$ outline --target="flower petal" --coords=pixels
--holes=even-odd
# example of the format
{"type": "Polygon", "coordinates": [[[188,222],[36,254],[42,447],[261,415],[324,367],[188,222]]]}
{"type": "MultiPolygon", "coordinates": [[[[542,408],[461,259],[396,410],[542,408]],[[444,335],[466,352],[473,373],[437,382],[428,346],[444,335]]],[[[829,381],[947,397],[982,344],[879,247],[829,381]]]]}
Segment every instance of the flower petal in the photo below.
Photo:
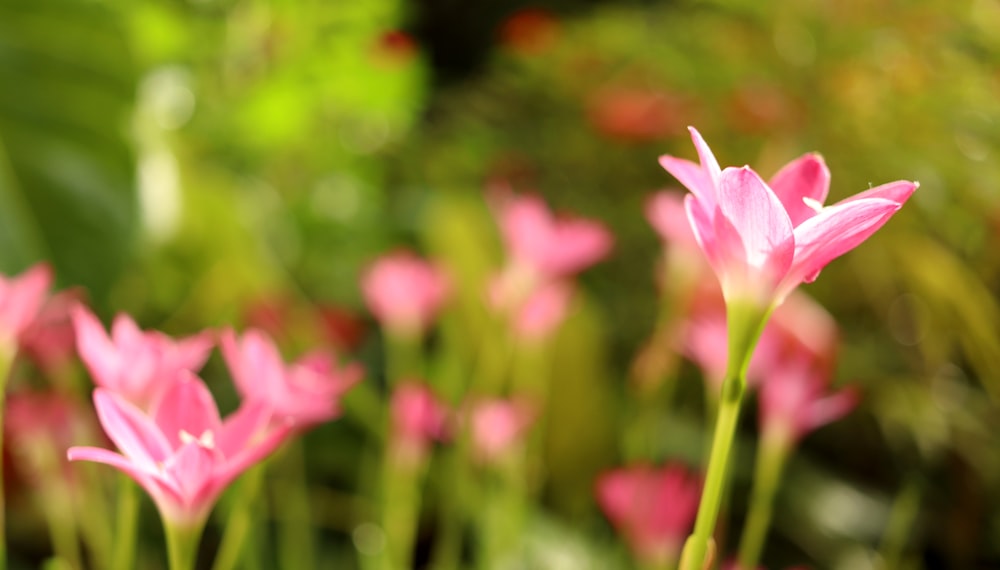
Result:
{"type": "Polygon", "coordinates": [[[788,270],[794,257],[793,227],[780,201],[755,172],[748,167],[724,169],[720,178],[718,200],[718,210],[713,222],[720,260],[730,283],[724,283],[724,289],[733,288],[727,294],[740,293],[742,288],[772,287],[788,270]]]}
{"type": "Polygon", "coordinates": [[[119,454],[106,449],[91,447],[70,447],[67,452],[67,458],[71,461],[89,461],[106,464],[121,471],[133,479],[147,491],[158,505],[166,503],[180,503],[181,499],[176,490],[166,483],[158,473],[148,471],[127,458],[119,454]]]}
{"type": "Polygon", "coordinates": [[[155,472],[160,463],[173,453],[169,442],[154,422],[133,405],[104,388],[99,388],[94,391],[93,398],[100,422],[105,432],[123,454],[140,468],[155,472]]]}
{"type": "Polygon", "coordinates": [[[714,205],[715,201],[714,195],[715,191],[712,182],[700,165],[690,161],[668,155],[659,156],[660,165],[701,201],[710,205],[714,205]]]}
{"type": "Polygon", "coordinates": [[[878,186],[845,199],[837,203],[837,205],[843,204],[854,201],[871,198],[881,198],[896,202],[901,205],[907,201],[908,199],[919,186],[917,182],[899,180],[878,186]]]}
{"type": "Polygon", "coordinates": [[[850,413],[858,404],[860,400],[860,392],[852,387],[840,391],[835,394],[810,403],[801,426],[806,432],[811,431],[840,419],[850,413]]]}
{"type": "Polygon", "coordinates": [[[95,383],[106,388],[115,390],[120,387],[116,385],[121,361],[117,351],[99,321],[88,309],[81,305],[75,305],[70,311],[75,334],[78,353],[89,371],[95,383]]]}
{"type": "Polygon", "coordinates": [[[795,228],[795,256],[793,265],[780,286],[780,296],[784,296],[801,283],[815,280],[822,268],[834,259],[856,247],[884,225],[902,205],[898,202],[881,198],[867,198],[842,202],[824,209],[818,214],[795,228]]]}
{"type": "Polygon", "coordinates": [[[190,371],[180,371],[177,380],[163,394],[152,413],[156,423],[166,438],[170,441],[173,449],[179,449],[187,442],[182,440],[181,432],[183,432],[196,439],[202,438],[206,432],[210,432],[213,439],[221,424],[219,413],[212,395],[202,381],[190,371]]]}
{"type": "Polygon", "coordinates": [[[823,204],[827,198],[830,182],[830,172],[821,156],[811,152],[787,164],[771,178],[769,185],[782,203],[794,227],[817,213],[814,206],[823,204]]]}

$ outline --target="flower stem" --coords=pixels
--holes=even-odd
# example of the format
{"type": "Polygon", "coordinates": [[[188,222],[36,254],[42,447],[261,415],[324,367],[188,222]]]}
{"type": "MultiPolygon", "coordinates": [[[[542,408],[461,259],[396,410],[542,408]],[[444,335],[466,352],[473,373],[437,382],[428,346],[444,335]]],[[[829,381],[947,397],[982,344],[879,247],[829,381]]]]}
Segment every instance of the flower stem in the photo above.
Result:
{"type": "Polygon", "coordinates": [[[213,570],[232,570],[236,568],[244,552],[244,546],[253,522],[253,511],[259,497],[262,485],[264,466],[258,465],[248,471],[239,487],[238,498],[234,503],[228,515],[222,539],[212,567],[213,570]]]}
{"type": "Polygon", "coordinates": [[[745,524],[738,551],[739,569],[744,570],[752,570],[756,569],[764,547],[772,516],[775,497],[782,474],[791,449],[791,443],[785,430],[765,430],[757,457],[751,494],[749,515],[745,524]]]}
{"type": "Polygon", "coordinates": [[[135,551],[137,532],[137,521],[139,506],[138,486],[132,479],[121,473],[119,480],[117,501],[115,541],[112,562],[112,568],[116,570],[129,570],[134,568],[135,551]]]}
{"type": "Polygon", "coordinates": [[[197,523],[189,525],[172,524],[164,519],[164,527],[167,541],[170,570],[194,570],[197,558],[198,548],[203,527],[203,523],[197,523]]]}
{"type": "Polygon", "coordinates": [[[281,522],[278,540],[279,559],[282,568],[316,568],[315,559],[316,546],[310,504],[309,489],[306,474],[306,457],[303,442],[300,438],[288,444],[277,466],[283,475],[279,483],[278,492],[273,496],[281,498],[275,502],[275,513],[281,522]]]}
{"type": "Polygon", "coordinates": [[[727,302],[728,358],[726,378],[722,387],[706,477],[693,534],[687,540],[682,551],[680,570],[703,570],[711,560],[715,546],[712,536],[715,529],[727,481],[727,470],[746,386],[746,375],[754,349],[769,315],[771,309],[763,310],[753,303],[727,302]]]}

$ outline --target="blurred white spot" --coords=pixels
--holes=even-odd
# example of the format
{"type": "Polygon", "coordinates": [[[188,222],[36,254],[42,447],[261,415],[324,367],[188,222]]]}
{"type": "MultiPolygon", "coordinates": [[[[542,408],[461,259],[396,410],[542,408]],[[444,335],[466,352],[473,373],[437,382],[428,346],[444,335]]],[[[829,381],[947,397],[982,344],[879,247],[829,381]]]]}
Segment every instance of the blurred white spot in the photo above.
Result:
{"type": "Polygon", "coordinates": [[[170,238],[177,229],[181,211],[181,198],[178,166],[174,155],[165,147],[143,152],[140,156],[138,165],[139,204],[143,227],[154,241],[164,241],[170,238]]]}
{"type": "Polygon", "coordinates": [[[882,532],[888,512],[885,506],[859,491],[847,485],[837,483],[826,486],[816,492],[810,506],[810,511],[818,527],[828,533],[851,537],[877,536],[882,532]]]}
{"type": "Polygon", "coordinates": [[[317,183],[311,194],[310,203],[315,213],[327,218],[343,222],[349,221],[357,215],[361,205],[361,194],[358,180],[350,176],[344,175],[335,175],[326,178],[317,183]]]}
{"type": "Polygon", "coordinates": [[[373,556],[379,554],[383,549],[385,545],[385,534],[379,526],[373,523],[363,523],[354,528],[352,535],[352,539],[358,552],[364,555],[373,556]]]}
{"type": "Polygon", "coordinates": [[[978,135],[963,131],[959,131],[955,133],[954,138],[956,145],[962,154],[967,158],[973,161],[980,162],[986,160],[989,155],[989,146],[978,135]]]}
{"type": "Polygon", "coordinates": [[[173,130],[182,126],[192,117],[195,106],[195,97],[190,85],[190,73],[184,68],[177,66],[166,66],[153,71],[146,75],[140,86],[140,105],[149,112],[156,124],[164,130],[173,130]]]}
{"type": "Polygon", "coordinates": [[[810,64],[814,61],[816,53],[815,41],[810,31],[803,26],[790,20],[783,23],[779,23],[775,26],[773,40],[774,46],[779,56],[789,63],[799,66],[805,66],[810,64]]]}
{"type": "Polygon", "coordinates": [[[385,117],[376,117],[378,116],[343,124],[339,130],[341,145],[347,150],[359,154],[369,154],[378,150],[389,141],[391,130],[389,122],[385,117]]]}
{"type": "Polygon", "coordinates": [[[819,201],[810,197],[803,197],[802,200],[805,205],[816,212],[816,213],[820,213],[823,209],[823,204],[819,201]]]}

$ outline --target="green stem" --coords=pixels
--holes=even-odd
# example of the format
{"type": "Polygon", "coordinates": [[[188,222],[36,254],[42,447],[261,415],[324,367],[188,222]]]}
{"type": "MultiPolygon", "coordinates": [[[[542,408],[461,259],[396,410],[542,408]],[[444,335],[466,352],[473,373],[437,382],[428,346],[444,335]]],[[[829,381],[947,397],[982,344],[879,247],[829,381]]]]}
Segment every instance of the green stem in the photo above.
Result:
{"type": "Polygon", "coordinates": [[[409,378],[423,378],[425,373],[422,350],[422,338],[418,335],[406,335],[394,334],[390,332],[386,338],[387,362],[387,382],[390,387],[398,385],[400,381],[409,378]]]}
{"type": "Polygon", "coordinates": [[[135,549],[137,537],[137,522],[139,507],[138,485],[130,478],[123,474],[119,474],[116,520],[116,535],[112,563],[112,568],[116,570],[132,570],[135,566],[135,549]]]}
{"type": "Polygon", "coordinates": [[[280,534],[278,538],[279,558],[282,568],[316,568],[315,559],[315,539],[313,531],[308,482],[306,475],[306,459],[302,439],[297,439],[287,446],[279,465],[283,474],[278,491],[274,496],[280,498],[275,504],[276,513],[281,521],[280,534]]]}
{"type": "Polygon", "coordinates": [[[386,545],[382,560],[381,570],[404,570],[412,567],[412,553],[419,521],[420,509],[420,487],[427,462],[421,458],[418,464],[402,464],[394,459],[392,450],[388,447],[383,467],[382,525],[386,535],[386,545]]]}
{"type": "Polygon", "coordinates": [[[907,481],[905,486],[893,502],[886,530],[883,536],[880,547],[880,570],[887,570],[904,567],[903,556],[908,542],[911,536],[914,523],[919,513],[922,496],[922,484],[919,478],[913,477],[907,481]]]}
{"type": "Polygon", "coordinates": [[[167,541],[170,570],[194,570],[197,557],[199,543],[204,523],[197,523],[190,525],[175,525],[164,520],[164,527],[167,541]]]}
{"type": "Polygon", "coordinates": [[[222,539],[212,567],[213,570],[234,570],[240,563],[247,537],[250,533],[253,521],[254,509],[262,489],[264,466],[258,465],[251,469],[244,477],[238,490],[237,497],[228,515],[222,539]]]}
{"type": "Polygon", "coordinates": [[[757,457],[751,494],[748,519],[745,524],[739,547],[738,555],[739,567],[743,570],[755,570],[762,554],[773,513],[774,501],[782,474],[791,449],[791,442],[785,430],[765,430],[757,457]]]}
{"type": "Polygon", "coordinates": [[[728,358],[726,378],[723,384],[705,482],[693,533],[685,543],[681,557],[680,570],[703,570],[710,561],[715,547],[712,536],[714,532],[728,479],[727,474],[734,439],[746,386],[746,375],[754,349],[769,315],[771,309],[761,310],[756,304],[727,302],[728,358]]]}

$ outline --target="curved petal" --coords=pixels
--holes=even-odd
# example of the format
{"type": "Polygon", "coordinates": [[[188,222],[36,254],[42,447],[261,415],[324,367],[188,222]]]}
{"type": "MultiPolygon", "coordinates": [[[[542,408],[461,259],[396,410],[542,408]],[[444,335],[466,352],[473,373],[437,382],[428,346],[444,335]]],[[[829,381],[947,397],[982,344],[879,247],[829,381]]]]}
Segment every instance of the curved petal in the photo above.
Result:
{"type": "Polygon", "coordinates": [[[901,205],[906,202],[909,198],[919,186],[918,182],[900,180],[878,186],[845,199],[834,205],[839,205],[859,200],[874,198],[879,198],[888,200],[899,203],[901,205]]]}
{"type": "MultiPolygon", "coordinates": [[[[752,288],[765,287],[769,290],[787,272],[793,261],[795,250],[792,224],[780,201],[755,172],[748,167],[724,169],[720,178],[718,199],[719,207],[714,223],[721,264],[725,266],[727,275],[744,275],[748,281],[731,283],[723,287],[752,288]]],[[[739,294],[739,289],[729,292],[739,294]]]]}
{"type": "Polygon", "coordinates": [[[233,457],[239,454],[250,442],[254,440],[267,425],[271,417],[271,408],[263,402],[252,401],[245,401],[239,409],[226,418],[216,435],[216,446],[226,458],[233,457]]]}
{"type": "Polygon", "coordinates": [[[112,389],[119,388],[116,385],[121,359],[99,320],[85,307],[81,305],[76,305],[71,308],[70,313],[76,339],[77,351],[97,385],[112,389]]]}
{"type": "Polygon", "coordinates": [[[123,454],[143,470],[155,471],[158,465],[171,455],[172,449],[169,442],[154,422],[130,403],[103,388],[97,388],[94,393],[93,398],[100,422],[105,432],[123,454]]]}
{"type": "Polygon", "coordinates": [[[668,155],[661,155],[658,162],[667,172],[673,176],[699,200],[711,207],[715,204],[715,192],[712,181],[706,174],[700,165],[690,161],[668,155]]]}
{"type": "Polygon", "coordinates": [[[205,505],[198,505],[199,497],[205,489],[210,487],[214,476],[217,452],[196,441],[192,441],[182,446],[164,465],[164,475],[172,481],[182,497],[185,505],[189,508],[196,511],[205,510],[205,505]]]}
{"type": "Polygon", "coordinates": [[[795,255],[793,265],[780,286],[782,297],[801,283],[813,281],[829,262],[859,245],[886,223],[901,206],[899,202],[878,198],[869,198],[844,202],[825,208],[818,214],[795,228],[795,255]]]}
{"type": "Polygon", "coordinates": [[[244,398],[255,399],[268,399],[273,390],[281,388],[285,371],[283,360],[273,341],[265,332],[255,329],[249,329],[238,339],[232,330],[224,332],[220,343],[223,355],[238,390],[244,398]]]}
{"type": "Polygon", "coordinates": [[[707,176],[710,183],[716,188],[720,177],[721,171],[719,164],[706,142],[697,130],[693,127],[689,125],[688,129],[699,156],[701,166],[707,176]]]}
{"type": "Polygon", "coordinates": [[[716,243],[714,226],[712,220],[712,213],[705,209],[702,202],[698,201],[695,196],[689,195],[685,197],[684,205],[689,225],[696,241],[705,255],[710,265],[718,274],[721,268],[719,264],[720,258],[716,243]]]}
{"type": "Polygon", "coordinates": [[[831,178],[829,170],[822,157],[814,153],[810,153],[790,162],[771,178],[769,185],[783,205],[793,225],[796,226],[817,213],[815,206],[821,206],[827,198],[831,178]]]}
{"type": "Polygon", "coordinates": [[[214,342],[214,331],[207,330],[200,333],[175,341],[165,336],[165,359],[169,366],[196,372],[200,370],[210,355],[214,342]]]}
{"type": "Polygon", "coordinates": [[[288,437],[292,432],[292,425],[286,424],[268,430],[262,435],[249,443],[234,456],[226,457],[226,461],[216,469],[216,483],[223,487],[227,485],[251,466],[262,461],[279,447],[288,437]]]}
{"type": "Polygon", "coordinates": [[[850,413],[858,404],[860,400],[860,392],[853,388],[848,388],[834,394],[810,403],[803,419],[801,427],[808,432],[838,420],[850,413]]]}
{"type": "Polygon", "coordinates": [[[203,382],[190,371],[183,370],[178,373],[179,377],[163,394],[153,411],[156,424],[171,444],[173,449],[180,449],[186,442],[182,440],[181,432],[197,439],[202,437],[207,432],[214,434],[219,428],[221,424],[220,416],[213,397],[203,382]]]}

